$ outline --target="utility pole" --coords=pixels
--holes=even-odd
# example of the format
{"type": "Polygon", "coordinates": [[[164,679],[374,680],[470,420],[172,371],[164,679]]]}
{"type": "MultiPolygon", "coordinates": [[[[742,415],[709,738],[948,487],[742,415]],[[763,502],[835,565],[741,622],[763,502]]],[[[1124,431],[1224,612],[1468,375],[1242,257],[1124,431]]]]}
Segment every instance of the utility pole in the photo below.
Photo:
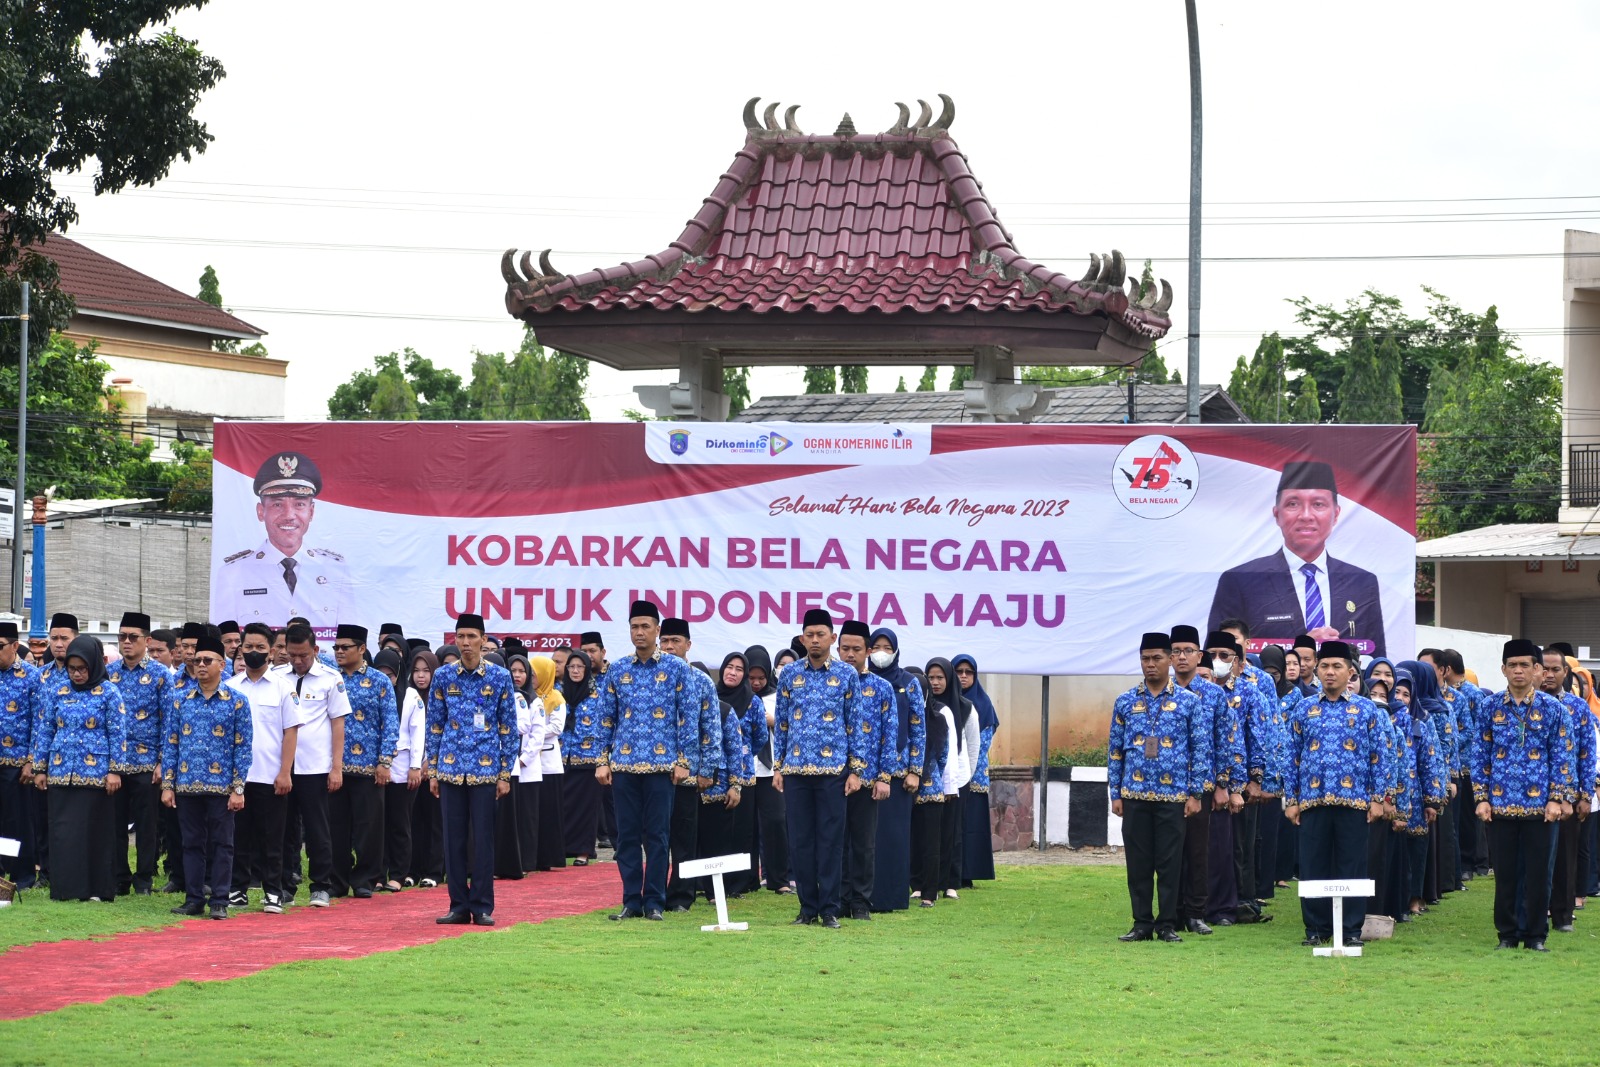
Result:
{"type": "Polygon", "coordinates": [[[1200,56],[1197,25],[1196,0],[1186,0],[1191,98],[1190,192],[1187,303],[1188,325],[1187,343],[1188,371],[1186,382],[1189,423],[1200,423],[1200,397],[1199,386],[1200,364],[1201,250],[1201,217],[1202,121],[1200,56]]]}
{"type": "Polygon", "coordinates": [[[21,284],[20,315],[15,317],[20,323],[17,470],[13,496],[13,548],[11,582],[11,612],[21,616],[23,603],[24,573],[21,532],[23,523],[24,489],[26,470],[27,440],[27,403],[30,315],[30,284],[24,280],[21,284]]]}

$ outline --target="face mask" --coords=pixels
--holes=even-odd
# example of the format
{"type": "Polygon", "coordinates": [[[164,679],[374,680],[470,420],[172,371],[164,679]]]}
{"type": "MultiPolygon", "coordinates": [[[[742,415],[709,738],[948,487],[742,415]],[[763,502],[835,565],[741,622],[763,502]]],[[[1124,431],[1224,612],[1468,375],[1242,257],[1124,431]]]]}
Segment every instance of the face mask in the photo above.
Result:
{"type": "Polygon", "coordinates": [[[1213,670],[1214,677],[1219,681],[1228,678],[1232,672],[1232,663],[1218,660],[1214,663],[1213,670]]]}
{"type": "Polygon", "coordinates": [[[891,651],[879,650],[871,653],[870,658],[872,664],[882,669],[887,669],[894,661],[895,657],[895,653],[891,651]]]}
{"type": "Polygon", "coordinates": [[[259,651],[247,651],[241,654],[246,667],[251,670],[258,670],[266,665],[268,658],[268,653],[259,651]]]}

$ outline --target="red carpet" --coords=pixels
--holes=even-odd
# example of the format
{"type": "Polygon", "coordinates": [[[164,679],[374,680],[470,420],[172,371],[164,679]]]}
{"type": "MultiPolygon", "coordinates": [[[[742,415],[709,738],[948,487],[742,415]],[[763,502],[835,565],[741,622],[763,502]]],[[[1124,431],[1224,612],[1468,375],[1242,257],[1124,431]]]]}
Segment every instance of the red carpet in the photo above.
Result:
{"type": "Polygon", "coordinates": [[[184,981],[210,981],[244,976],[289,961],[335,958],[350,959],[464,935],[492,934],[515,924],[576,915],[619,902],[622,893],[615,864],[605,863],[495,882],[495,928],[437,925],[433,920],[449,910],[446,888],[414,889],[364,900],[340,899],[327,909],[305,907],[305,891],[284,915],[261,914],[258,904],[221,922],[192,918],[172,926],[120,934],[103,941],[61,941],[17,946],[0,955],[0,967],[12,975],[28,975],[27,983],[11,981],[0,986],[0,1019],[16,1019],[82,1003],[98,1003],[115,996],[140,995],[184,981]]]}

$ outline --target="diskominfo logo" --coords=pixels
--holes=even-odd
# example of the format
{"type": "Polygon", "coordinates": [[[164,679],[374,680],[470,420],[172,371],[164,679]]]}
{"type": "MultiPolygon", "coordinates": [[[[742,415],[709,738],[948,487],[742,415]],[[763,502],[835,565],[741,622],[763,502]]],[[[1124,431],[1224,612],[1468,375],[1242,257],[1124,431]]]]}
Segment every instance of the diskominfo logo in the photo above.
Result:
{"type": "Polygon", "coordinates": [[[1114,461],[1111,476],[1113,490],[1125,509],[1141,518],[1163,519],[1181,513],[1195,497],[1200,483],[1199,465],[1192,452],[1178,439],[1164,435],[1148,435],[1135,439],[1123,448],[1114,461]]]}

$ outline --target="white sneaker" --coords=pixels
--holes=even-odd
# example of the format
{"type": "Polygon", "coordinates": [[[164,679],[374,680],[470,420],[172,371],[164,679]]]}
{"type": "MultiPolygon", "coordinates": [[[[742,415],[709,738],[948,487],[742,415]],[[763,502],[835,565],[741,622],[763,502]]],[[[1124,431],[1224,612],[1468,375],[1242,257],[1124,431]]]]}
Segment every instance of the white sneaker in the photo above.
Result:
{"type": "Polygon", "coordinates": [[[324,891],[313,891],[310,896],[310,906],[317,908],[326,908],[330,906],[330,897],[328,892],[324,891]]]}
{"type": "Polygon", "coordinates": [[[274,895],[267,895],[264,900],[263,905],[263,912],[271,914],[281,914],[283,911],[283,907],[278,897],[274,895]]]}
{"type": "Polygon", "coordinates": [[[954,900],[959,899],[957,891],[953,889],[947,889],[944,896],[948,899],[954,900]]]}

